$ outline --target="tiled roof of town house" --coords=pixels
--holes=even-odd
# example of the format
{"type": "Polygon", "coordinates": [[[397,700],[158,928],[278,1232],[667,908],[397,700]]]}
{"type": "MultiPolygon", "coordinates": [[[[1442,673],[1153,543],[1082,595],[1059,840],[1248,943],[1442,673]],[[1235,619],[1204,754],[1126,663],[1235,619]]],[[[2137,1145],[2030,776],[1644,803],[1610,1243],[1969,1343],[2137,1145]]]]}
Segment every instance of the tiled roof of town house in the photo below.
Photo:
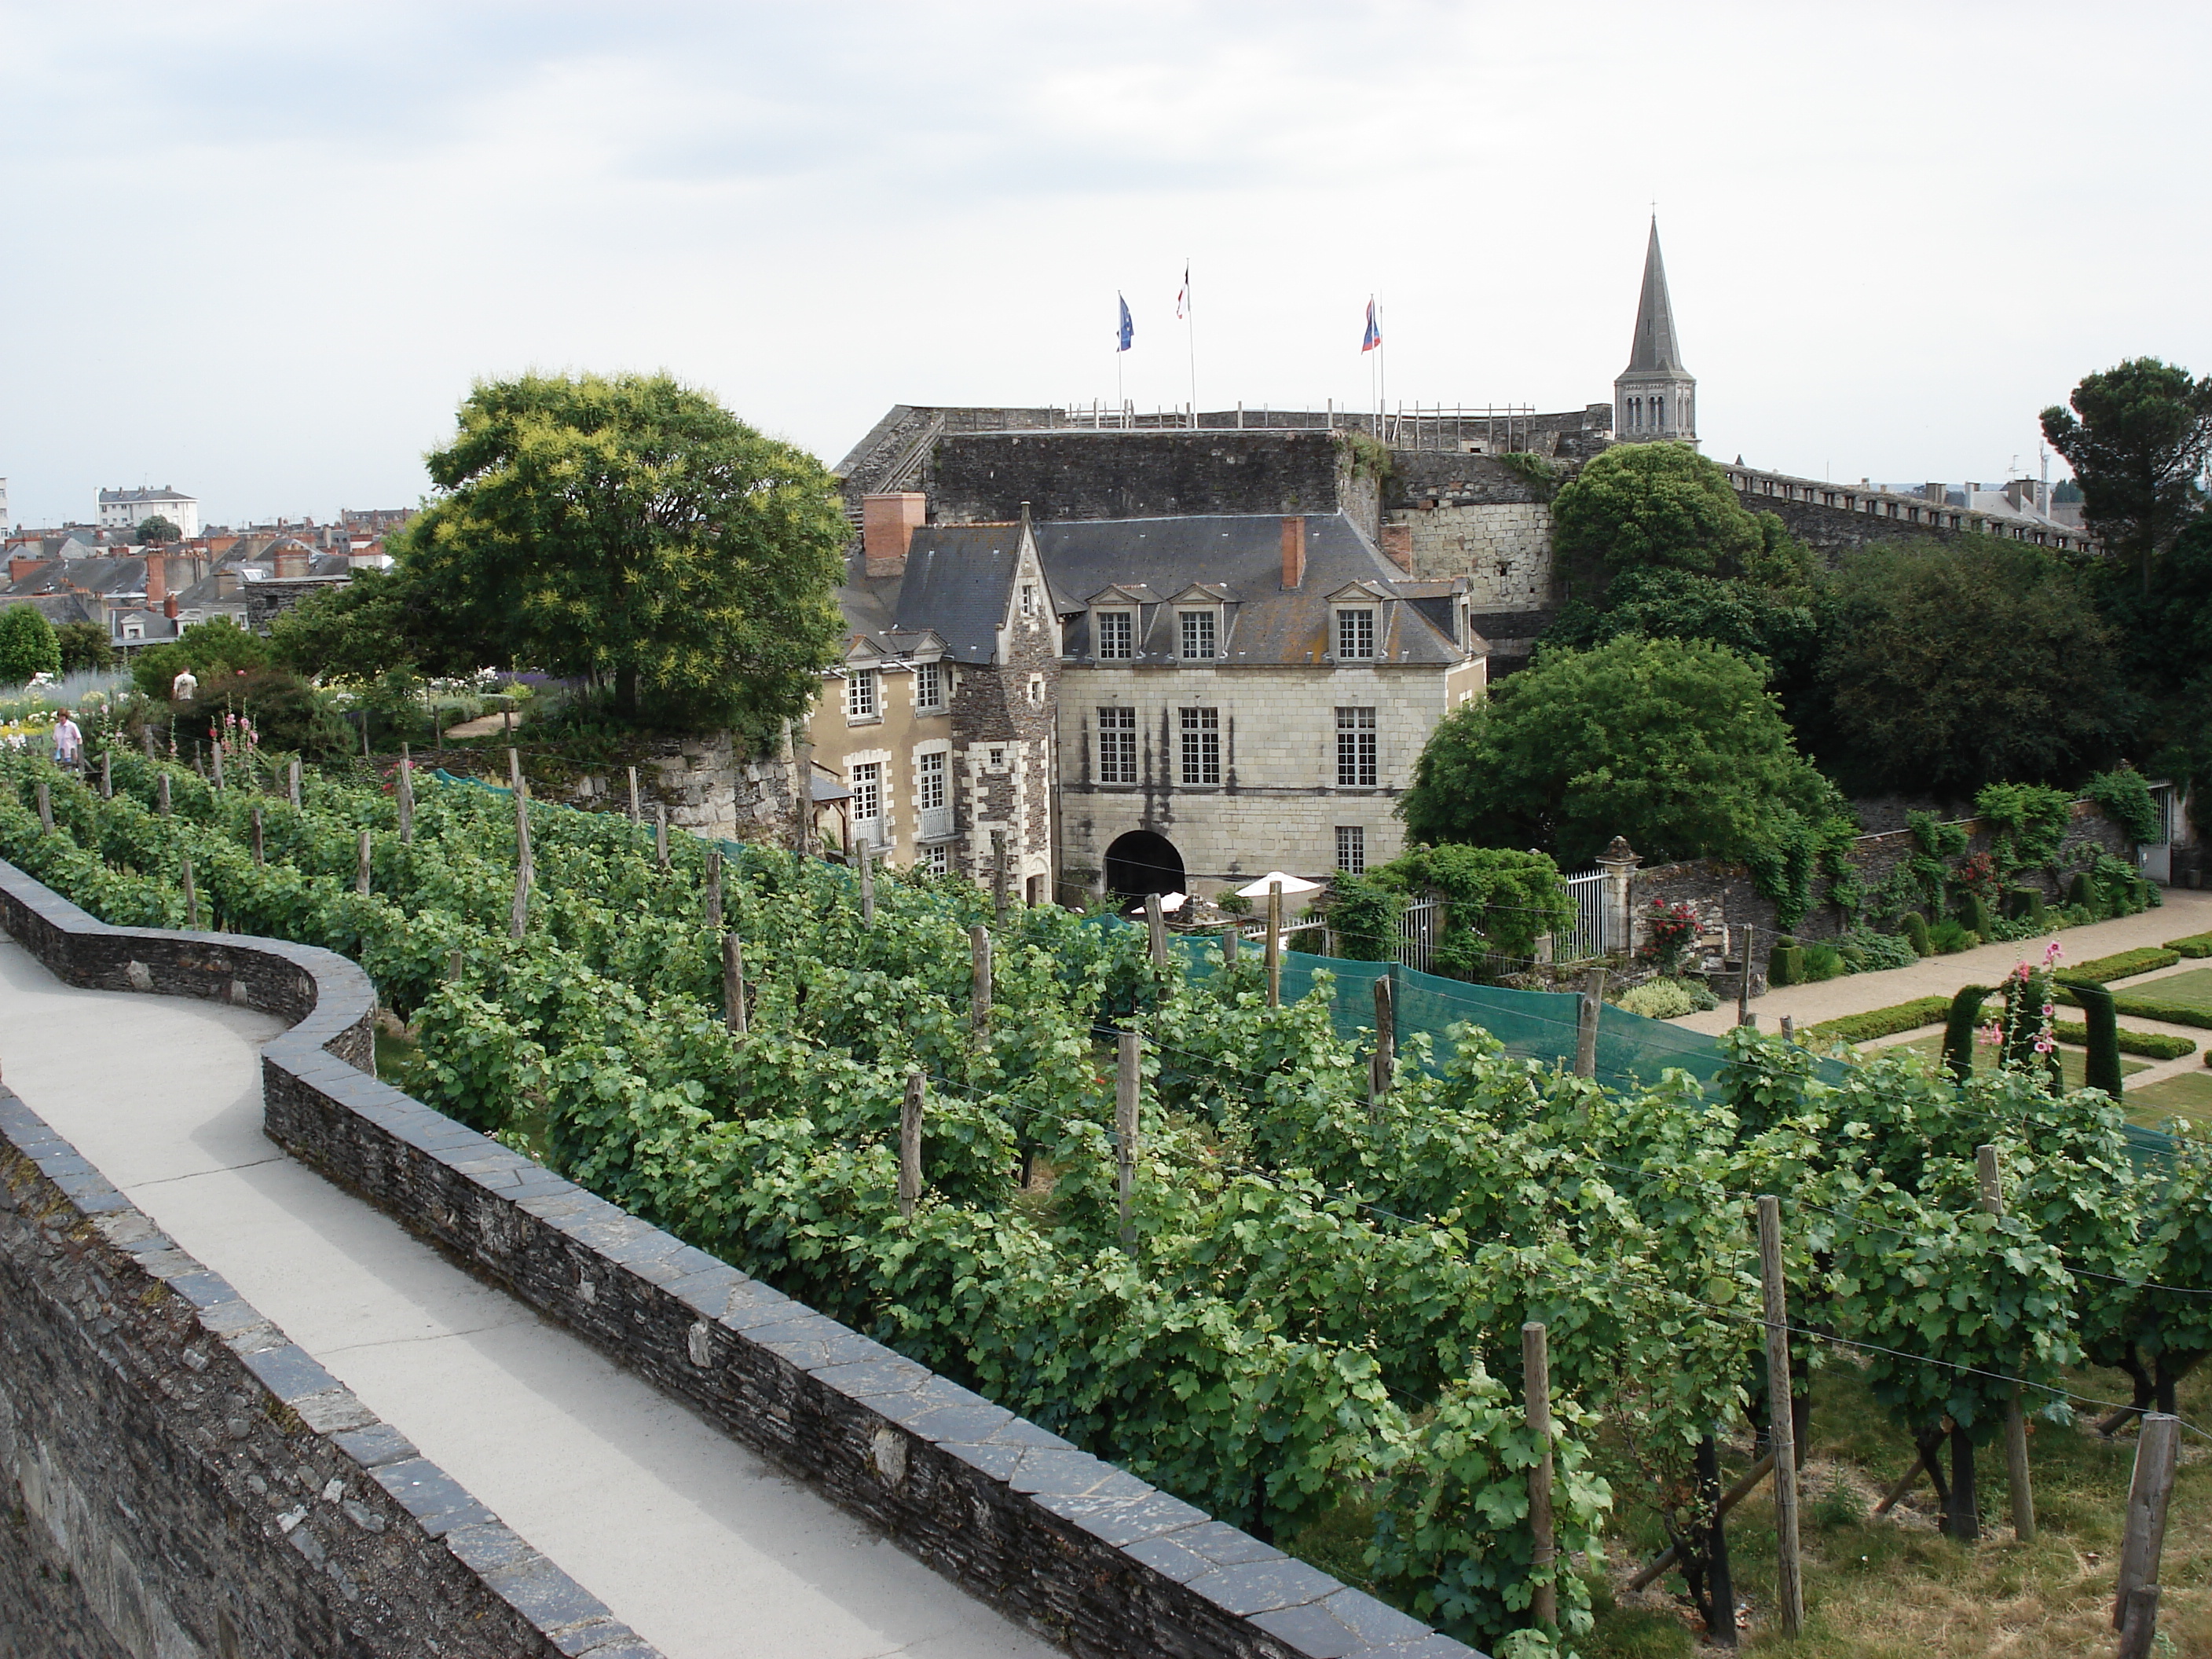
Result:
{"type": "MultiPolygon", "coordinates": [[[[1112,586],[1148,588],[1153,595],[1181,594],[1198,584],[1229,593],[1218,660],[1224,666],[1324,663],[1331,652],[1331,597],[1354,583],[1370,585],[1382,594],[1376,662],[1448,666],[1468,654],[1453,639],[1449,617],[1456,584],[1407,581],[1342,514],[1304,515],[1304,577],[1296,590],[1283,590],[1282,515],[1212,515],[1124,520],[1046,522],[1034,526],[1039,553],[1062,615],[1083,612],[1094,596],[1112,586]]],[[[1165,606],[1148,621],[1139,660],[1174,661],[1178,647],[1165,606]]],[[[1066,647],[1071,655],[1087,655],[1087,619],[1071,623],[1066,647]]]]}
{"type": "Polygon", "coordinates": [[[856,554],[838,597],[850,630],[884,638],[933,633],[942,640],[945,653],[958,662],[990,663],[996,648],[997,631],[1009,612],[1021,536],[1019,523],[922,526],[914,529],[902,576],[867,577],[856,554]]]}
{"type": "Polygon", "coordinates": [[[15,597],[70,591],[100,593],[144,592],[146,569],[143,557],[105,556],[64,561],[49,560],[0,591],[0,596],[15,597]]]}
{"type": "Polygon", "coordinates": [[[104,505],[165,501],[189,501],[196,499],[166,485],[158,489],[139,488],[112,490],[102,488],[99,492],[99,501],[104,505]]]}

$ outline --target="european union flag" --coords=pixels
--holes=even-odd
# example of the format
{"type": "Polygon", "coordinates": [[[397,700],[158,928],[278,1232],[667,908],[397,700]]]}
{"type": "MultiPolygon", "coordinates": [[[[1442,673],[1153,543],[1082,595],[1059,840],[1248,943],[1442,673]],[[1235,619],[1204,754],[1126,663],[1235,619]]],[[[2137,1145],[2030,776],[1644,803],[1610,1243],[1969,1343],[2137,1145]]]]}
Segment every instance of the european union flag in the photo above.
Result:
{"type": "Polygon", "coordinates": [[[1119,321],[1117,331],[1117,351],[1126,351],[1131,348],[1133,331],[1132,317],[1125,299],[1117,294],[1117,301],[1119,305],[1119,321]]]}

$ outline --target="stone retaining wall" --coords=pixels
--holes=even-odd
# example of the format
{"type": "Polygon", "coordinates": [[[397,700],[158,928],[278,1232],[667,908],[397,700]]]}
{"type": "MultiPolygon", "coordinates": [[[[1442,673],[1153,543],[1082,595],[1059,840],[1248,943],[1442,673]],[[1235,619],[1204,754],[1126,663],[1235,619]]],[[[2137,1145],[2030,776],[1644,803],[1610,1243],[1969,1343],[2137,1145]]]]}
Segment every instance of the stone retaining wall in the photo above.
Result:
{"type": "Polygon", "coordinates": [[[25,1659],[214,1659],[310,1654],[398,1659],[588,1655],[593,1659],[654,1659],[654,1650],[420,1454],[215,1275],[174,1245],[14,1094],[0,1088],[0,1655],[25,1659]]]}
{"type": "Polygon", "coordinates": [[[929,1565],[1086,1659],[1154,1652],[1204,1659],[1462,1659],[1474,1650],[1238,1531],[616,1208],[367,1074],[374,989],[357,966],[326,952],[276,941],[107,928],[0,860],[0,923],[70,982],[233,1000],[301,1021],[264,1051],[267,1132],[306,1162],[376,1204],[478,1275],[509,1291],[862,1516],[929,1565]]]}

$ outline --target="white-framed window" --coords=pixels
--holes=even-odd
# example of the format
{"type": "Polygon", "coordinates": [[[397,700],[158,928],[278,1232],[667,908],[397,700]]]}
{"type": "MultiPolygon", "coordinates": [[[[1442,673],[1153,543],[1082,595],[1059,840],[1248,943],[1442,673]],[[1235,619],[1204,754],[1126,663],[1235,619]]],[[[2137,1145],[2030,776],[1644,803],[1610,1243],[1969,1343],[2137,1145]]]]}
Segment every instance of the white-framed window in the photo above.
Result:
{"type": "Polygon", "coordinates": [[[995,770],[1004,769],[1006,750],[1002,746],[993,746],[988,749],[988,768],[995,770]]]}
{"type": "Polygon", "coordinates": [[[1027,683],[1027,696],[1030,705],[1033,708],[1042,707],[1044,701],[1044,680],[1041,675],[1030,675],[1027,683]]]}
{"type": "Polygon", "coordinates": [[[882,845],[882,763],[878,762],[854,763],[850,769],[847,783],[851,792],[849,808],[854,842],[882,845]]]}
{"type": "Polygon", "coordinates": [[[1209,708],[1182,708],[1180,712],[1182,782],[1187,786],[1211,786],[1221,783],[1221,751],[1218,709],[1209,708]]]}
{"type": "Polygon", "coordinates": [[[1187,660],[1212,660],[1218,655],[1218,631],[1216,613],[1210,610],[1179,611],[1181,656],[1187,660]]]}
{"type": "Polygon", "coordinates": [[[879,681],[878,672],[873,668],[849,670],[846,684],[848,719],[854,720],[877,719],[880,714],[879,681]]]}
{"type": "Polygon", "coordinates": [[[939,844],[925,849],[922,861],[926,869],[933,874],[948,874],[951,869],[950,856],[951,849],[949,844],[939,844]]]}
{"type": "Polygon", "coordinates": [[[944,689],[945,678],[941,664],[935,662],[916,664],[914,672],[914,687],[915,706],[918,711],[926,712],[941,710],[945,705],[944,689]]]}
{"type": "Polygon", "coordinates": [[[1096,612],[1097,657],[1103,660],[1127,660],[1133,655],[1133,616],[1127,610],[1096,612]]]}
{"type": "Polygon", "coordinates": [[[1341,607],[1337,613],[1337,655],[1342,660],[1366,660],[1374,659],[1376,612],[1373,607],[1341,607]]]}
{"type": "Polygon", "coordinates": [[[1365,865],[1364,828],[1359,825],[1341,825],[1335,828],[1336,852],[1336,867],[1341,872],[1352,874],[1364,874],[1365,865]]]}
{"type": "Polygon", "coordinates": [[[1020,595],[1021,614],[1025,617],[1034,617],[1036,611],[1036,584],[1025,582],[1021,585],[1020,595]]]}
{"type": "Polygon", "coordinates": [[[933,750],[917,756],[917,804],[921,810],[926,811],[944,807],[946,802],[948,756],[944,750],[933,750]]]}
{"type": "Polygon", "coordinates": [[[1135,709],[1129,708],[1105,707],[1098,709],[1098,781],[1103,784],[1133,785],[1138,781],[1138,746],[1135,709]]]}
{"type": "Polygon", "coordinates": [[[1378,784],[1376,711],[1374,708],[1338,708],[1336,711],[1337,740],[1337,783],[1342,787],[1373,787],[1378,784]]]}

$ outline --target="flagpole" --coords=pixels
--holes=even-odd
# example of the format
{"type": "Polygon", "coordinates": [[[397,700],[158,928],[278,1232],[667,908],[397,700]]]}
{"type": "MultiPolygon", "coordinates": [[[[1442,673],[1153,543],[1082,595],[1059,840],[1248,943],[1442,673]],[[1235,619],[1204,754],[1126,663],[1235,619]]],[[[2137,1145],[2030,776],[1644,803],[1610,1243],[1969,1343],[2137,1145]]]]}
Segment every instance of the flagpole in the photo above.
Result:
{"type": "Polygon", "coordinates": [[[1377,440],[1388,444],[1384,424],[1387,418],[1387,337],[1380,330],[1380,308],[1378,294],[1376,306],[1378,340],[1376,356],[1378,387],[1377,440]]]}
{"type": "Polygon", "coordinates": [[[1191,404],[1191,424],[1194,430],[1200,424],[1197,407],[1195,371],[1194,325],[1194,294],[1190,279],[1190,260],[1187,255],[1184,286],[1187,338],[1189,358],[1189,374],[1191,404]]]}

